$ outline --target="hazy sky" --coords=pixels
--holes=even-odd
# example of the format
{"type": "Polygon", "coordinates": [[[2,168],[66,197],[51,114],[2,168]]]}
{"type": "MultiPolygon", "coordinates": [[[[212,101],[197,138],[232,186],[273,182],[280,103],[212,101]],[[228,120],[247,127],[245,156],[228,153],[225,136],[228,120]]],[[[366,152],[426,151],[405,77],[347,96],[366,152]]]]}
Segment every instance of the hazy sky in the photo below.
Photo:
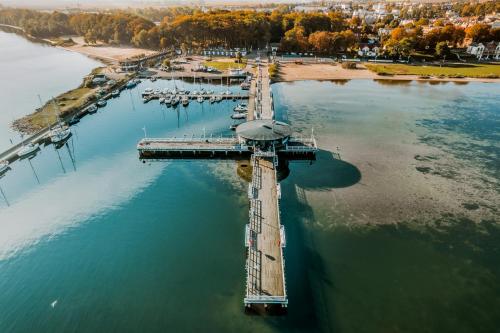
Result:
{"type": "MultiPolygon", "coordinates": [[[[187,5],[200,4],[200,0],[0,0],[0,4],[5,6],[20,7],[49,8],[82,7],[124,7],[128,6],[137,7],[154,6],[177,5],[187,5]]],[[[299,0],[296,1],[292,0],[203,0],[204,3],[220,3],[224,2],[233,3],[254,2],[263,4],[267,2],[272,3],[284,2],[288,3],[295,2],[299,2],[299,0]]],[[[306,2],[309,0],[300,0],[300,2],[306,2]]]]}

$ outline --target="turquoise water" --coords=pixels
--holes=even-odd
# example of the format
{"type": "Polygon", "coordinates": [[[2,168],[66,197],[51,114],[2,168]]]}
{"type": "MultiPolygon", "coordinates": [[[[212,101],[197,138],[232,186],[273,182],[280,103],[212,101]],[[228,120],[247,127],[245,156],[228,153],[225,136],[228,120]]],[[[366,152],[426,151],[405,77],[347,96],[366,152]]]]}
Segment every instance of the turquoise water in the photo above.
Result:
{"type": "MultiPolygon", "coordinates": [[[[243,239],[248,210],[245,181],[237,176],[235,163],[229,161],[140,163],[135,146],[146,128],[149,137],[199,134],[231,135],[229,116],[235,101],[212,105],[192,102],[188,108],[169,109],[155,101],[143,105],[139,93],[146,87],[171,87],[172,81],[142,82],[136,89],[125,91],[96,114],[84,118],[73,130],[73,138],[59,151],[48,145],[33,160],[16,162],[0,182],[10,206],[0,200],[0,332],[278,332],[410,332],[433,331],[448,332],[495,331],[499,328],[500,284],[500,231],[495,213],[482,206],[487,219],[442,207],[429,212],[432,223],[397,198],[407,196],[408,192],[396,192],[405,182],[378,190],[372,183],[389,176],[423,184],[420,194],[432,191],[433,182],[468,189],[459,177],[448,178],[415,170],[423,162],[413,159],[381,159],[401,145],[441,153],[439,161],[463,158],[468,169],[481,173],[498,171],[498,86],[482,84],[432,86],[425,84],[386,85],[371,81],[282,83],[273,86],[278,117],[289,121],[298,132],[308,136],[313,126],[321,149],[316,163],[290,163],[290,176],[283,181],[282,219],[287,231],[286,266],[287,287],[290,302],[287,316],[256,316],[244,314],[245,254],[243,239]],[[382,211],[399,223],[384,224],[369,204],[383,196],[397,211],[410,211],[411,220],[382,211]],[[480,140],[490,160],[462,154],[454,142],[474,142],[480,140]],[[469,126],[454,126],[451,121],[478,110],[477,103],[481,105],[482,118],[468,117],[469,126]],[[363,213],[371,223],[353,223],[363,213]],[[428,140],[430,135],[439,135],[440,140],[428,140]],[[370,209],[355,206],[360,201],[370,209]],[[477,132],[478,120],[484,126],[477,132]]],[[[479,185],[495,189],[489,178],[479,185]]],[[[492,194],[481,202],[495,201],[499,197],[492,194]]],[[[424,165],[437,169],[434,160],[424,165]]],[[[183,82],[184,87],[193,91],[192,85],[183,82]]]]}
{"type": "Polygon", "coordinates": [[[100,66],[99,62],[79,54],[37,43],[33,43],[16,34],[0,31],[0,98],[2,109],[0,113],[0,149],[3,150],[11,146],[10,139],[14,142],[20,141],[19,135],[9,128],[12,121],[33,112],[37,108],[41,106],[37,95],[40,94],[43,104],[51,98],[80,85],[84,76],[89,74],[93,68],[100,66]]]}

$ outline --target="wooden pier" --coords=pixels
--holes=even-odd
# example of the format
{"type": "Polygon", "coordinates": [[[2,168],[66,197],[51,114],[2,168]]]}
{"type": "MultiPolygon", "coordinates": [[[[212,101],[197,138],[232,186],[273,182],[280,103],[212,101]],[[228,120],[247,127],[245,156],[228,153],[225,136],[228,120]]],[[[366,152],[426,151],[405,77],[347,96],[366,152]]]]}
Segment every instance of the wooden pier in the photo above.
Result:
{"type": "Polygon", "coordinates": [[[137,147],[141,160],[181,159],[197,159],[201,158],[212,159],[225,158],[236,159],[243,158],[252,160],[252,180],[248,187],[249,207],[249,221],[245,228],[245,245],[247,249],[246,270],[246,293],[243,299],[246,308],[261,307],[266,309],[272,306],[287,308],[288,302],[285,274],[285,262],[283,250],[286,244],[285,228],[281,223],[279,206],[281,191],[276,174],[282,160],[314,159],[317,149],[316,141],[312,135],[308,138],[299,138],[291,136],[292,131],[288,124],[274,121],[274,107],[267,65],[259,65],[255,76],[250,83],[248,110],[246,123],[239,125],[236,129],[237,136],[228,138],[199,137],[183,138],[167,138],[161,139],[145,138],[140,141],[137,147]]]}
{"type": "Polygon", "coordinates": [[[249,198],[250,202],[249,223],[246,227],[245,240],[248,251],[246,266],[247,275],[246,292],[244,302],[247,307],[253,304],[261,304],[265,305],[280,304],[285,307],[288,303],[285,281],[285,274],[283,248],[286,244],[284,229],[280,222],[279,202],[280,194],[280,187],[277,181],[277,177],[275,156],[258,156],[252,155],[252,162],[253,169],[252,181],[249,185],[249,198]]]}

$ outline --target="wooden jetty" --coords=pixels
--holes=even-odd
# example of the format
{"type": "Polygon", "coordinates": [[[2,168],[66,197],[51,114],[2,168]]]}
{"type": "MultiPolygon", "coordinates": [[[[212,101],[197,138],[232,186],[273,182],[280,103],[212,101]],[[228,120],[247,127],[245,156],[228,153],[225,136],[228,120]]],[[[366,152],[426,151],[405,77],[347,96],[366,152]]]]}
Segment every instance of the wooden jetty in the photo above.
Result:
{"type": "Polygon", "coordinates": [[[305,138],[293,137],[291,127],[287,124],[274,120],[274,107],[267,65],[258,65],[256,76],[250,83],[247,121],[236,128],[236,136],[228,138],[219,137],[161,138],[144,138],[138,144],[139,158],[143,160],[217,158],[237,159],[243,158],[252,160],[252,180],[248,187],[249,207],[249,221],[245,228],[245,244],[247,249],[246,270],[246,294],[242,300],[246,308],[267,308],[277,306],[285,309],[289,303],[286,289],[284,249],[286,245],[285,229],[281,222],[279,205],[281,194],[277,173],[281,161],[303,159],[314,160],[317,149],[315,137],[305,138]]]}

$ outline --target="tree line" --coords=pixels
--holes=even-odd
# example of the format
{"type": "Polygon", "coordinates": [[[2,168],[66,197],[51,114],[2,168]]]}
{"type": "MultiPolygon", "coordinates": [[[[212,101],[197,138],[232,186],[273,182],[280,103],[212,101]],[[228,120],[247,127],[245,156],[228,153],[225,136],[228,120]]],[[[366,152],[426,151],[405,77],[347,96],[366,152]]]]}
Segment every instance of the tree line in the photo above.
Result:
{"type": "MultiPolygon", "coordinates": [[[[383,34],[380,43],[385,55],[391,57],[406,57],[415,52],[440,56],[448,52],[450,48],[461,46],[465,38],[469,38],[475,42],[487,42],[493,40],[500,41],[500,30],[481,23],[471,26],[465,30],[437,19],[428,33],[423,34],[423,26],[428,27],[429,19],[423,17],[402,27],[400,20],[390,15],[380,19],[372,25],[357,17],[346,19],[341,12],[331,11],[326,14],[293,12],[288,6],[280,6],[270,13],[251,10],[215,10],[204,12],[197,9],[185,7],[176,7],[161,9],[140,9],[102,13],[89,13],[81,12],[69,14],[54,12],[50,13],[24,9],[0,9],[0,23],[19,26],[33,36],[45,38],[66,35],[81,35],[89,43],[101,42],[115,44],[130,44],[140,47],[159,49],[170,47],[179,47],[185,49],[200,49],[209,47],[246,48],[262,48],[271,43],[280,43],[280,50],[284,52],[313,52],[320,55],[331,55],[352,52],[358,49],[361,44],[366,43],[382,29],[386,29],[390,34],[383,34]]],[[[497,5],[470,4],[468,8],[481,5],[482,11],[492,10],[497,5]]]]}

